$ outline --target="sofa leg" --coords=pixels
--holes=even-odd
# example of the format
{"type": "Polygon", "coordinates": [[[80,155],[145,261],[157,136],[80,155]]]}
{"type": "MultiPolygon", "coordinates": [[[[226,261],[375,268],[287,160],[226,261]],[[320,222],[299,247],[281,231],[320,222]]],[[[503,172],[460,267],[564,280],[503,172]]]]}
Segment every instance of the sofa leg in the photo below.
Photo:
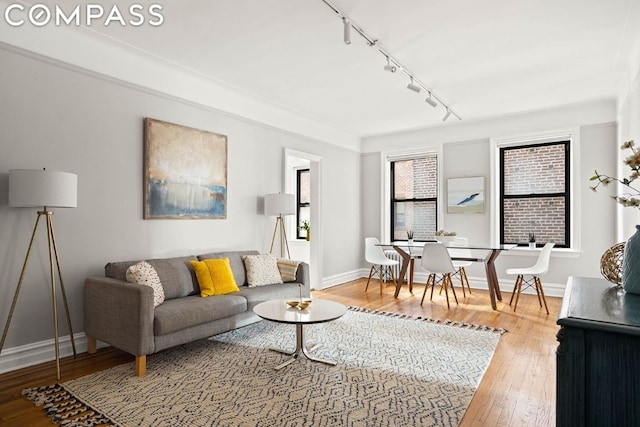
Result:
{"type": "Polygon", "coordinates": [[[92,354],[96,353],[97,349],[97,345],[96,338],[88,336],[87,337],[87,350],[88,354],[92,354]]]}
{"type": "Polygon", "coordinates": [[[143,356],[136,356],[136,376],[141,377],[145,376],[146,374],[146,355],[141,355],[143,356]]]}

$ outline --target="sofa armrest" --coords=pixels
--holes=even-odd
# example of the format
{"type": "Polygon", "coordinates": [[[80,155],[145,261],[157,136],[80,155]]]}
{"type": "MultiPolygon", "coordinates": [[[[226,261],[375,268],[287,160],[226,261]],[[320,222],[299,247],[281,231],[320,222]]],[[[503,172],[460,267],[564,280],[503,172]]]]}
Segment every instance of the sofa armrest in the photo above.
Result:
{"type": "Polygon", "coordinates": [[[87,336],[107,343],[119,349],[136,356],[148,355],[154,352],[154,334],[153,330],[154,320],[153,289],[149,286],[144,286],[104,277],[90,277],[85,280],[84,306],[85,332],[87,336]]]}
{"type": "Polygon", "coordinates": [[[311,297],[310,290],[311,289],[310,285],[310,281],[309,264],[304,262],[300,262],[297,269],[296,274],[296,282],[301,283],[302,285],[302,296],[309,298],[311,297]]]}

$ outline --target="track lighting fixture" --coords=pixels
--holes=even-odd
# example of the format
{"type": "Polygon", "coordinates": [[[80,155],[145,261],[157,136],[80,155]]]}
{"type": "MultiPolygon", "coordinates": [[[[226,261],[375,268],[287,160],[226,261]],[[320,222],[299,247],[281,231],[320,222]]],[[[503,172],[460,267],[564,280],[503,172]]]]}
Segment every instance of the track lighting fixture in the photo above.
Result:
{"type": "Polygon", "coordinates": [[[432,95],[430,91],[429,93],[429,97],[424,101],[426,102],[433,107],[435,107],[437,106],[437,102],[432,98],[432,95]]]}
{"type": "Polygon", "coordinates": [[[342,18],[343,22],[343,27],[344,27],[343,31],[344,33],[343,35],[344,43],[348,45],[352,44],[351,43],[351,24],[349,20],[346,20],[348,19],[344,17],[342,18]]]}
{"type": "Polygon", "coordinates": [[[395,73],[397,69],[396,66],[392,65],[391,65],[389,57],[387,55],[387,65],[384,66],[384,70],[393,73],[395,73]]]}
{"type": "Polygon", "coordinates": [[[429,96],[424,101],[434,108],[439,104],[446,109],[446,113],[442,120],[445,121],[452,115],[462,121],[461,117],[456,112],[451,109],[429,88],[424,84],[408,69],[388,52],[384,47],[383,42],[370,36],[349,17],[342,11],[332,4],[332,0],[320,0],[338,15],[343,22],[343,33],[344,43],[348,45],[351,44],[351,29],[355,30],[367,43],[370,48],[374,49],[384,56],[386,60],[386,64],[383,70],[393,73],[399,71],[410,78],[410,82],[407,86],[408,89],[417,93],[423,89],[428,92],[429,96]]]}
{"type": "Polygon", "coordinates": [[[407,89],[411,90],[417,93],[418,93],[421,91],[421,87],[415,84],[414,85],[414,81],[413,76],[410,76],[410,82],[407,86],[407,89]]]}

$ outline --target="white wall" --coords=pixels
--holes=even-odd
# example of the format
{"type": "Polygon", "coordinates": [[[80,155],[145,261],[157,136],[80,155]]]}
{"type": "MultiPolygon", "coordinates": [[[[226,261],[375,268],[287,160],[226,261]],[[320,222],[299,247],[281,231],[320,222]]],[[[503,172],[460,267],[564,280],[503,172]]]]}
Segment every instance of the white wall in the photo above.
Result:
{"type": "MultiPolygon", "coordinates": [[[[268,252],[273,228],[273,218],[262,216],[262,196],[284,189],[283,168],[285,147],[321,156],[324,170],[322,188],[324,235],[322,277],[330,277],[359,269],[360,213],[359,189],[360,185],[359,153],[248,120],[229,114],[108,78],[72,66],[0,46],[0,130],[0,325],[4,326],[36,216],[36,210],[7,207],[8,171],[15,168],[43,168],[72,172],[78,175],[78,208],[55,210],[54,222],[75,333],[83,332],[83,280],[90,275],[104,275],[103,266],[110,261],[195,254],[220,249],[256,249],[268,252]],[[226,220],[142,220],[142,209],[143,117],[150,117],[228,135],[228,208],[226,220]]],[[[50,298],[47,288],[46,234],[43,227],[39,232],[3,353],[17,346],[26,346],[52,338],[50,298]]],[[[62,335],[68,334],[63,326],[62,335]]]]}
{"type": "MultiPolygon", "coordinates": [[[[640,71],[635,69],[634,78],[630,79],[630,83],[627,90],[622,94],[619,107],[618,116],[619,129],[618,138],[619,145],[628,140],[634,140],[636,147],[640,146],[640,71]]],[[[629,208],[618,207],[618,214],[620,219],[619,226],[617,230],[618,240],[622,241],[628,239],[635,231],[635,225],[640,223],[640,210],[629,208]]],[[[631,153],[627,150],[618,150],[617,176],[620,178],[629,176],[630,169],[621,161],[631,153]]],[[[635,56],[634,61],[638,61],[638,56],[635,56]]]]}
{"type": "MultiPolygon", "coordinates": [[[[615,207],[605,195],[593,193],[589,188],[589,179],[595,168],[614,168],[616,152],[615,102],[611,101],[600,102],[471,122],[464,122],[434,128],[367,138],[362,142],[363,200],[362,209],[368,216],[363,223],[363,236],[389,237],[379,235],[382,213],[380,208],[381,182],[381,159],[385,150],[414,150],[424,147],[442,146],[442,183],[448,178],[464,176],[484,176],[488,192],[487,201],[491,196],[490,139],[497,138],[514,137],[571,128],[579,130],[580,154],[576,166],[580,168],[577,185],[579,202],[577,218],[580,224],[582,243],[578,251],[573,253],[555,253],[552,258],[550,271],[545,280],[549,294],[561,295],[566,279],[572,275],[599,277],[599,260],[602,253],[615,242],[615,207]]],[[[475,242],[491,242],[491,214],[488,203],[484,214],[444,214],[438,227],[453,230],[475,242]]],[[[505,290],[511,290],[513,280],[503,272],[508,268],[533,264],[536,256],[525,250],[513,253],[503,252],[497,260],[496,265],[501,284],[505,290]]],[[[475,265],[469,269],[469,274],[479,279],[484,277],[483,265],[475,265]]],[[[443,184],[440,191],[446,191],[443,184]]]]}

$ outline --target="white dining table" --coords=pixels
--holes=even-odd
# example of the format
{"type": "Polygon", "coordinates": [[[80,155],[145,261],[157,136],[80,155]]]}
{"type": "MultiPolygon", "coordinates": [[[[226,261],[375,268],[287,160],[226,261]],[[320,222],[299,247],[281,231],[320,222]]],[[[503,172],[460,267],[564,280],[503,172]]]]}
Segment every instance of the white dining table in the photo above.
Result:
{"type": "MultiPolygon", "coordinates": [[[[440,242],[449,248],[454,249],[466,249],[488,251],[485,257],[470,257],[452,256],[452,260],[479,262],[484,263],[487,280],[490,299],[492,309],[497,309],[497,301],[503,301],[495,268],[495,260],[502,251],[515,248],[518,245],[512,244],[479,244],[471,243],[464,245],[453,245],[450,243],[440,242]]],[[[402,259],[401,270],[396,285],[394,297],[398,297],[403,282],[408,270],[409,274],[408,286],[411,293],[413,288],[414,263],[416,258],[420,258],[422,254],[423,242],[410,244],[406,241],[395,241],[388,243],[379,243],[380,246],[395,249],[402,259]]],[[[434,240],[433,243],[439,243],[434,240]]]]}

